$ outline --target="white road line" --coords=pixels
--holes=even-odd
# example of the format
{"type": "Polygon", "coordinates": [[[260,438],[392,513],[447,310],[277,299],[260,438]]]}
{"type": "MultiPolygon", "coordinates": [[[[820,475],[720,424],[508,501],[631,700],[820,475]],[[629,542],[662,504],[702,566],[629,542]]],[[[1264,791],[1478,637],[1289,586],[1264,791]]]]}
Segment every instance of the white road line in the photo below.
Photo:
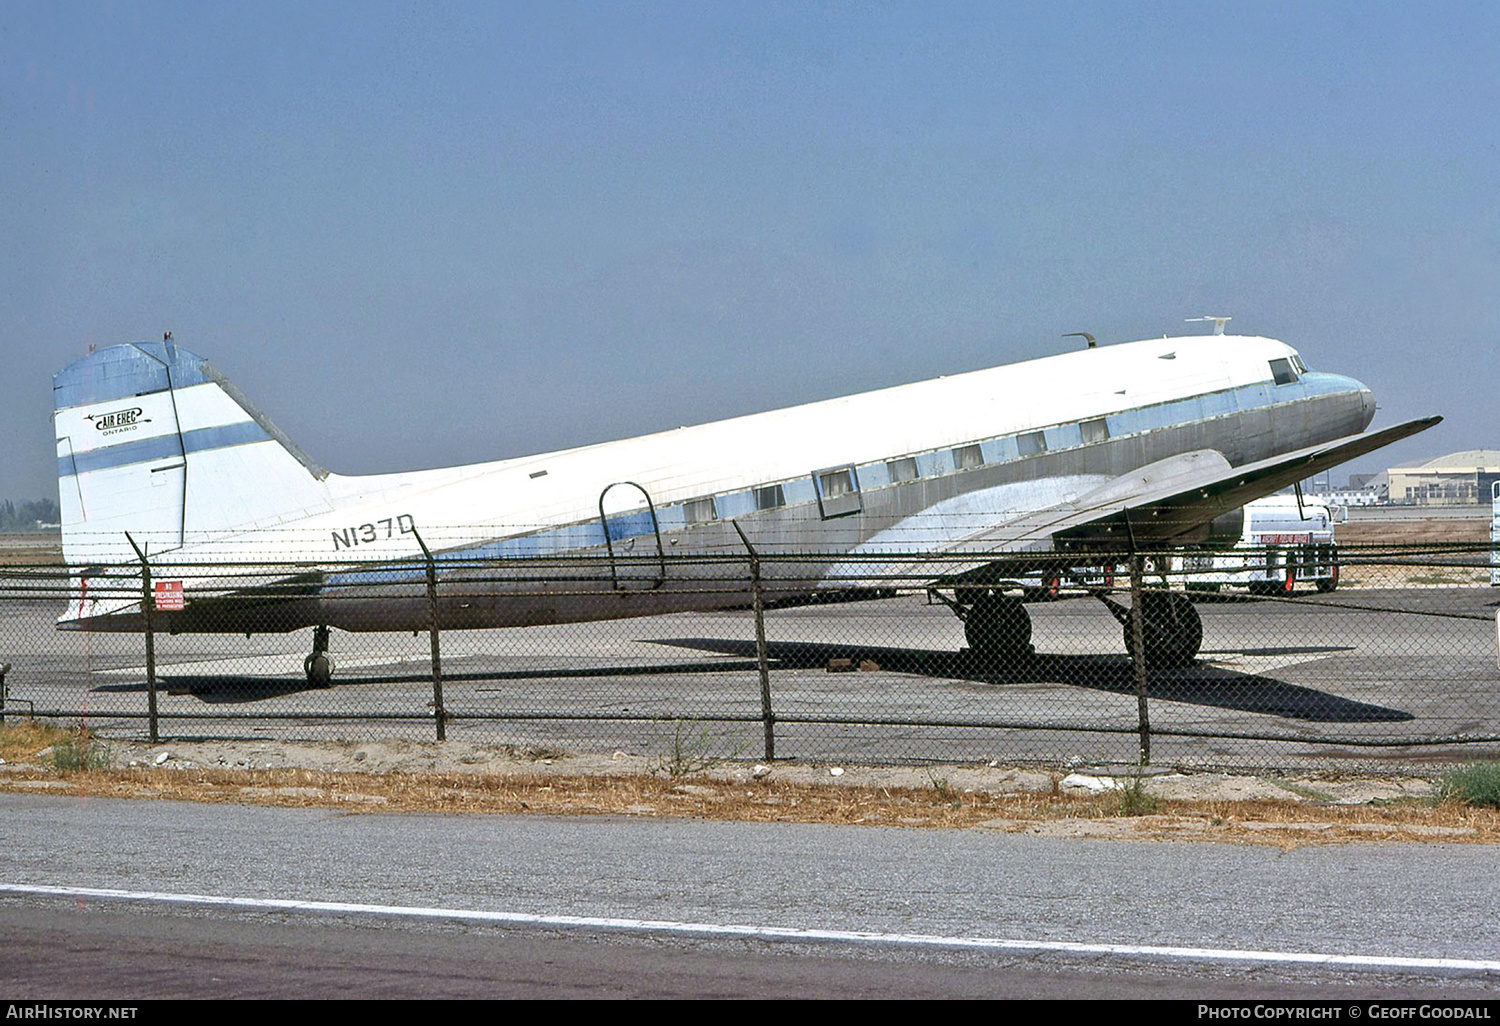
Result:
{"type": "Polygon", "coordinates": [[[113,889],[0,883],[0,894],[97,899],[320,913],[352,913],[400,917],[473,921],[535,926],[585,928],[707,936],[879,944],[956,949],[1133,956],[1202,961],[1234,961],[1413,969],[1500,972],[1500,960],[1345,954],[1031,940],[815,929],[616,918],[533,914],[482,910],[133,891],[113,889]]]}

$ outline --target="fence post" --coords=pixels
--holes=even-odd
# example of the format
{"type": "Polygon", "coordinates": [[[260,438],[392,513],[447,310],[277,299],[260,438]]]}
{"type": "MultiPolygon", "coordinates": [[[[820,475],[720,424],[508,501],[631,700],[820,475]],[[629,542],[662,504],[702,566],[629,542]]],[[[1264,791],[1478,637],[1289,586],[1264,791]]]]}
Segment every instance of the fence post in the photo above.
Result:
{"type": "Polygon", "coordinates": [[[141,561],[142,573],[142,610],[145,622],[146,664],[148,703],[149,738],[152,744],[159,742],[159,733],[152,616],[155,604],[149,562],[145,552],[127,532],[126,537],[141,561]]]}
{"type": "Polygon", "coordinates": [[[1132,649],[1135,684],[1138,706],[1139,744],[1139,765],[1143,768],[1150,764],[1151,744],[1148,703],[1146,692],[1146,662],[1143,619],[1143,557],[1132,548],[1130,560],[1130,580],[1131,598],[1130,625],[1133,642],[1132,649]]]}
{"type": "Polygon", "coordinates": [[[446,717],[443,700],[439,629],[439,618],[435,564],[434,557],[414,527],[412,532],[422,550],[426,563],[427,592],[430,615],[430,627],[431,659],[437,741],[446,741],[446,717]]]}
{"type": "Polygon", "coordinates": [[[772,707],[767,649],[764,621],[763,592],[760,571],[760,560],[756,551],[737,522],[731,521],[749,553],[749,563],[756,635],[757,659],[761,689],[762,716],[764,725],[764,756],[767,761],[775,761],[774,712],[772,707]]]}
{"type": "Polygon", "coordinates": [[[7,663],[0,663],[0,728],[5,727],[5,716],[8,693],[8,686],[6,682],[6,678],[11,668],[11,664],[7,663]]]}

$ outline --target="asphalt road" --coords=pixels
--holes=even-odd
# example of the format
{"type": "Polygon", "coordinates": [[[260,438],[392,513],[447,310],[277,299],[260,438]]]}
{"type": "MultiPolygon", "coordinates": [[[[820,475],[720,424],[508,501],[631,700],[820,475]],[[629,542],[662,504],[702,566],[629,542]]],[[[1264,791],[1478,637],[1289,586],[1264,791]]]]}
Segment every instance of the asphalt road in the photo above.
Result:
{"type": "Polygon", "coordinates": [[[726,996],[1373,997],[1492,997],[1500,986],[1500,930],[1493,853],[1481,845],[1368,845],[1296,849],[1176,843],[1069,842],[992,832],[672,821],[466,816],[351,815],[328,811],[0,795],[0,992],[11,998],[131,998],[190,996],[726,996]],[[16,886],[116,889],[144,897],[18,894],[16,886]],[[341,902],[340,910],[274,903],[341,902]],[[784,931],[827,931],[823,940],[784,931]]]}

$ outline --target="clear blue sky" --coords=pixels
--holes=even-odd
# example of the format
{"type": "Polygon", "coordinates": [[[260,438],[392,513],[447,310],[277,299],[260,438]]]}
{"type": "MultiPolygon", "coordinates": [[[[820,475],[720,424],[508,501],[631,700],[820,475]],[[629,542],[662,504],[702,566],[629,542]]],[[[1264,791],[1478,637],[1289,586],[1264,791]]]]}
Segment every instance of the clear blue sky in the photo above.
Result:
{"type": "Polygon", "coordinates": [[[90,346],[160,337],[163,329],[219,366],[325,467],[350,474],[484,460],[611,438],[1057,352],[1059,333],[1086,329],[1107,342],[1185,331],[1189,315],[1233,314],[1231,328],[1296,344],[1311,366],[1357,375],[1377,391],[1380,423],[1441,412],[1445,425],[1350,469],[1500,443],[1496,396],[1500,310],[1500,11],[1496,3],[606,3],[101,3],[0,1],[0,431],[0,498],[55,496],[49,376],[90,346]]]}

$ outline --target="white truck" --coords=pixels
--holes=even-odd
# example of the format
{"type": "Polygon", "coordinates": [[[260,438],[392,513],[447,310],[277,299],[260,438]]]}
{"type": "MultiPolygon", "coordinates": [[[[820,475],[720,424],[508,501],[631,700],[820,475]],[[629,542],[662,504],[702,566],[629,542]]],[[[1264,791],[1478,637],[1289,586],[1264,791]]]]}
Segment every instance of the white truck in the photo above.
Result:
{"type": "Polygon", "coordinates": [[[1334,534],[1334,522],[1342,522],[1348,512],[1342,508],[1302,502],[1292,496],[1275,495],[1249,503],[1244,508],[1244,526],[1241,540],[1231,550],[1194,552],[1172,557],[1171,582],[1191,590],[1218,591],[1225,585],[1248,588],[1252,593],[1270,595],[1292,595],[1299,583],[1313,584],[1321,593],[1335,590],[1339,580],[1339,566],[1334,534]]]}

